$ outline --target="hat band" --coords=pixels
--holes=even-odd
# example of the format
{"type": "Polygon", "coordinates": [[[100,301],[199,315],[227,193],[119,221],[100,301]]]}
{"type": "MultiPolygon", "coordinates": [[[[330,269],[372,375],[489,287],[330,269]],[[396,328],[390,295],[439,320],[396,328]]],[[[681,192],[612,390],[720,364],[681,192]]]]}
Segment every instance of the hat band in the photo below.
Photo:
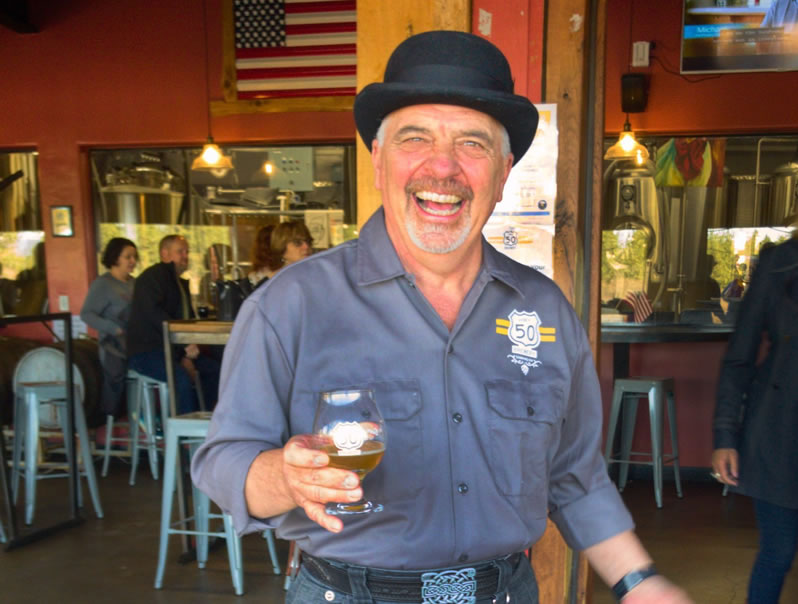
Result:
{"type": "Polygon", "coordinates": [[[431,65],[420,65],[406,68],[394,76],[386,79],[386,83],[401,83],[424,84],[438,88],[445,86],[464,88],[483,89],[513,94],[512,81],[505,83],[482,72],[468,67],[451,65],[433,64],[431,65]]]}

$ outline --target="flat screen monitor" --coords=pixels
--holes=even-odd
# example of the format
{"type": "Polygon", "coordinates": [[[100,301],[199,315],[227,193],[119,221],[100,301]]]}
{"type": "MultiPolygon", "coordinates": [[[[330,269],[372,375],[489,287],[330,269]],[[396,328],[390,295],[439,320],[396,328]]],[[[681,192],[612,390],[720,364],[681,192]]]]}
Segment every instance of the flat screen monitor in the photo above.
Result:
{"type": "Polygon", "coordinates": [[[793,0],[750,0],[746,1],[722,0],[683,0],[683,10],[681,50],[681,73],[695,73],[765,71],[785,71],[798,70],[798,4],[793,0]]]}

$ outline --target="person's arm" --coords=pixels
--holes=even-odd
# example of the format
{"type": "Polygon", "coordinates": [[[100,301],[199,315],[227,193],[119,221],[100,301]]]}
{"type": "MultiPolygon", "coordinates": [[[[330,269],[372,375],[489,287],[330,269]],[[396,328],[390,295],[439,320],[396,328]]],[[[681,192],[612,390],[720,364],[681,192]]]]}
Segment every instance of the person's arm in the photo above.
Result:
{"type": "Polygon", "coordinates": [[[301,505],[312,519],[328,530],[336,531],[342,528],[341,520],[323,514],[323,501],[355,501],[362,495],[356,475],[348,471],[326,467],[327,455],[307,447],[307,434],[291,437],[289,422],[291,392],[294,388],[294,370],[291,359],[258,305],[251,298],[243,304],[224,354],[218,401],[205,442],[192,458],[192,477],[196,485],[224,510],[233,516],[236,528],[240,533],[251,532],[275,525],[281,515],[301,505]]]}
{"type": "Polygon", "coordinates": [[[587,548],[584,553],[589,563],[606,584],[613,587],[627,576],[629,589],[621,601],[625,604],[688,604],[692,602],[685,592],[671,583],[661,575],[654,574],[637,582],[635,575],[638,571],[644,571],[650,568],[653,562],[639,540],[632,531],[625,531],[587,548]]]}
{"type": "Polygon", "coordinates": [[[113,293],[108,286],[104,279],[97,277],[91,285],[80,312],[81,319],[89,326],[101,333],[116,335],[122,335],[122,328],[113,321],[103,316],[110,304],[110,297],[113,293]]]}

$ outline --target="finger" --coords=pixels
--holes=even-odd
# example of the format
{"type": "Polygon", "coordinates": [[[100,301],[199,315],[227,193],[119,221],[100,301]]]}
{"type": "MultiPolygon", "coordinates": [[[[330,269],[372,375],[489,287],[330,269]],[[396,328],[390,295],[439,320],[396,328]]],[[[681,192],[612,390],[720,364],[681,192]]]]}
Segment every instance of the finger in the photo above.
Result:
{"type": "Polygon", "coordinates": [[[325,505],[311,502],[302,507],[309,518],[330,532],[337,533],[343,529],[343,523],[340,519],[325,512],[325,505]]]}
{"type": "Polygon", "coordinates": [[[733,479],[738,479],[738,457],[735,455],[730,457],[729,462],[729,471],[733,479]]]}
{"type": "Polygon", "coordinates": [[[286,444],[283,456],[286,463],[291,465],[305,467],[319,467],[326,466],[329,462],[329,458],[324,452],[313,447],[313,438],[309,435],[299,435],[291,438],[286,444]]]}

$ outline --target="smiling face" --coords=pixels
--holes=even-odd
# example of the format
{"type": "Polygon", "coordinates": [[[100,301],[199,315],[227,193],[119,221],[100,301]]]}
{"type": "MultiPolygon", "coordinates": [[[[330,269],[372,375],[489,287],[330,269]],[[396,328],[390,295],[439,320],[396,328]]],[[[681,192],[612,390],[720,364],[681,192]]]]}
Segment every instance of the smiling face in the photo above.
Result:
{"type": "Polygon", "coordinates": [[[456,251],[466,252],[481,248],[481,230],[501,197],[503,186],[512,165],[512,155],[502,150],[503,130],[500,124],[490,116],[468,108],[448,105],[414,105],[393,112],[386,119],[380,138],[373,143],[372,161],[374,166],[376,187],[381,191],[388,233],[401,258],[406,252],[416,258],[424,254],[446,254],[456,251]]]}

